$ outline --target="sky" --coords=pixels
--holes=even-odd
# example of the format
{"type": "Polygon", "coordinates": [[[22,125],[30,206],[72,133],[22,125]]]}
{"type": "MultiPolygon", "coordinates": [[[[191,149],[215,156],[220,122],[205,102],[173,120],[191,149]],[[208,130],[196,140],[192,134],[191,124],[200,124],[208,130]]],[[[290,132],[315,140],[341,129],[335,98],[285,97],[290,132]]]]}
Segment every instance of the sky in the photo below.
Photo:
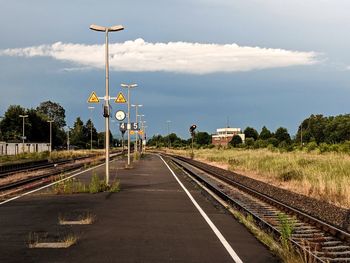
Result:
{"type": "MultiPolygon", "coordinates": [[[[301,121],[311,114],[337,115],[349,113],[350,83],[350,51],[349,17],[350,2],[345,0],[215,0],[130,0],[126,1],[90,0],[58,1],[36,0],[0,0],[0,116],[4,113],[10,105],[20,105],[27,108],[36,108],[41,102],[49,100],[59,103],[65,108],[67,125],[72,126],[78,115],[85,122],[90,116],[99,131],[103,131],[102,103],[96,105],[92,113],[88,109],[87,99],[93,90],[102,98],[105,93],[104,33],[90,30],[89,25],[94,24],[106,26],[123,25],[126,30],[109,33],[110,69],[110,96],[116,96],[121,90],[126,97],[126,90],[120,87],[120,83],[137,83],[138,87],[131,90],[131,104],[143,104],[138,112],[145,115],[148,137],[158,133],[164,135],[168,133],[167,120],[171,120],[169,129],[184,138],[189,138],[188,128],[196,123],[198,131],[214,133],[216,129],[227,126],[244,128],[250,126],[260,131],[264,125],[273,131],[282,125],[293,135],[301,121]]],[[[112,113],[120,109],[126,111],[126,104],[116,104],[112,101],[112,113]]],[[[118,134],[118,123],[115,118],[111,124],[113,134],[118,134]]],[[[135,110],[131,109],[131,118],[135,121],[135,110]]]]}

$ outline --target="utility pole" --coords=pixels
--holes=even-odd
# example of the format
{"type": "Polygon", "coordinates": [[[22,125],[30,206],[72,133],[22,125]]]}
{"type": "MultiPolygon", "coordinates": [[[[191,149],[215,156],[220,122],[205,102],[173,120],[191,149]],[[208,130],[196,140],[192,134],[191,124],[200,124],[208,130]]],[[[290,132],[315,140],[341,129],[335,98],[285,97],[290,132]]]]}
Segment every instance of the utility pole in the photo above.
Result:
{"type": "Polygon", "coordinates": [[[171,145],[170,136],[170,126],[171,120],[167,120],[166,123],[167,121],[167,125],[168,139],[168,147],[170,150],[171,145]]]}
{"type": "Polygon", "coordinates": [[[51,120],[46,121],[49,123],[50,129],[50,146],[49,151],[51,156],[52,148],[52,123],[55,121],[51,120]]]}
{"type": "MultiPolygon", "coordinates": [[[[135,116],[136,114],[135,118],[137,124],[138,122],[138,108],[144,106],[141,104],[132,104],[131,107],[135,107],[135,112],[136,113],[135,116]]],[[[138,131],[136,131],[135,134],[135,148],[137,154],[138,151],[138,131]]]]}
{"type": "Polygon", "coordinates": [[[137,84],[121,84],[121,87],[126,88],[127,88],[128,94],[127,105],[128,103],[128,111],[127,115],[128,121],[127,125],[128,137],[128,151],[127,166],[130,167],[130,131],[131,127],[130,120],[130,88],[134,88],[138,86],[137,84]]]}
{"type": "Polygon", "coordinates": [[[92,143],[92,136],[93,138],[92,133],[92,112],[95,107],[91,106],[87,107],[90,109],[90,119],[91,123],[90,128],[90,150],[92,151],[93,148],[92,143]]]}
{"type": "Polygon", "coordinates": [[[22,151],[24,154],[24,148],[25,138],[26,140],[25,135],[25,118],[29,117],[27,116],[29,115],[20,115],[18,116],[22,118],[22,124],[23,122],[22,129],[22,151]]]}
{"type": "Polygon", "coordinates": [[[68,126],[67,140],[67,151],[70,151],[70,129],[71,129],[68,125],[67,128],[68,126]]]}

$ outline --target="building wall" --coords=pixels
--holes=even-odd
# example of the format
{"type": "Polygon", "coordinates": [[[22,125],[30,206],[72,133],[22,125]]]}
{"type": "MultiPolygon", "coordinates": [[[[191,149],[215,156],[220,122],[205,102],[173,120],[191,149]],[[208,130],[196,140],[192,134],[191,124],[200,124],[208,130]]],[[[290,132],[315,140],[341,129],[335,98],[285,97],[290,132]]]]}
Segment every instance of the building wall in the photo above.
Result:
{"type": "Polygon", "coordinates": [[[217,129],[217,133],[213,135],[212,136],[212,144],[217,146],[219,145],[223,146],[227,146],[232,139],[233,136],[238,135],[241,137],[243,144],[245,140],[245,134],[241,133],[241,129],[239,128],[219,128],[221,129],[217,129]]]}
{"type": "Polygon", "coordinates": [[[49,144],[45,143],[25,143],[24,145],[24,149],[22,143],[12,143],[0,142],[0,155],[15,155],[23,152],[29,153],[40,152],[49,151],[49,144]]]}

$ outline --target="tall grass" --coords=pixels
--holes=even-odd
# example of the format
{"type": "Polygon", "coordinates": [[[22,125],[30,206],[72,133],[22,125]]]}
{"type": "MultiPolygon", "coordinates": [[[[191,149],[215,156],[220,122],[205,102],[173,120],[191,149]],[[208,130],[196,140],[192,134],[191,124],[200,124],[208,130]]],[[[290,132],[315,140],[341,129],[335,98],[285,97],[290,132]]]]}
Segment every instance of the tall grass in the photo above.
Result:
{"type": "MultiPolygon", "coordinates": [[[[262,181],[266,181],[280,187],[284,188],[322,200],[350,209],[350,157],[348,154],[336,153],[325,153],[321,154],[315,153],[308,153],[299,151],[289,152],[274,152],[267,149],[250,150],[242,149],[199,149],[194,152],[195,159],[199,159],[226,165],[229,170],[236,171],[255,178],[262,181]]],[[[190,151],[182,150],[181,149],[173,152],[190,157],[190,151]]]]}

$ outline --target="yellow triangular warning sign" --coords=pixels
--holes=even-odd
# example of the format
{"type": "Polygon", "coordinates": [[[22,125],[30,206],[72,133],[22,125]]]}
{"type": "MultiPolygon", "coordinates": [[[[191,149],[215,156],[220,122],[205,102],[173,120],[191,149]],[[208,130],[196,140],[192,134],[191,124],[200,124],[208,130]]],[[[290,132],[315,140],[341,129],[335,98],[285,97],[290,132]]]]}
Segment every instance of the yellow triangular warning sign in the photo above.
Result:
{"type": "Polygon", "coordinates": [[[115,103],[126,103],[127,102],[123,94],[121,93],[123,92],[119,92],[119,93],[116,99],[115,98],[115,103]]]}
{"type": "Polygon", "coordinates": [[[88,103],[99,103],[99,99],[96,94],[95,92],[92,92],[88,100],[88,103]]]}

